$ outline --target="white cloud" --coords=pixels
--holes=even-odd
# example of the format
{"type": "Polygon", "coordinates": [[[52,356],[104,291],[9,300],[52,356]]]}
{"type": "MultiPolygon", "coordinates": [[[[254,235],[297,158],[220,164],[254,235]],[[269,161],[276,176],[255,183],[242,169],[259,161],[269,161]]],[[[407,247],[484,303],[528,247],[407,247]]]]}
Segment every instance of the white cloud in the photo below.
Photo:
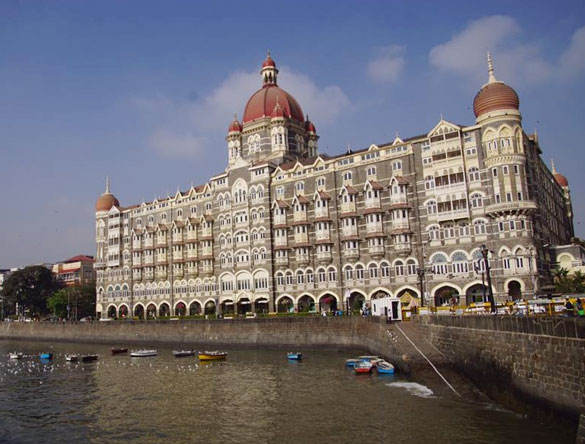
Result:
{"type": "Polygon", "coordinates": [[[429,56],[429,60],[432,65],[445,72],[454,72],[469,78],[475,82],[487,80],[487,72],[486,51],[488,50],[493,54],[496,77],[509,83],[538,84],[551,78],[555,73],[555,68],[544,60],[540,53],[539,45],[518,41],[523,34],[523,30],[513,18],[506,16],[496,15],[481,18],[472,22],[462,31],[451,38],[448,42],[438,45],[431,49],[429,56]]]}
{"type": "MultiPolygon", "coordinates": [[[[173,156],[182,156],[186,154],[208,154],[220,147],[235,111],[240,119],[247,101],[253,93],[261,87],[261,79],[258,72],[237,71],[230,75],[207,95],[196,101],[180,101],[161,95],[133,100],[133,105],[144,113],[150,116],[152,125],[147,138],[147,142],[151,149],[162,155],[173,156]]],[[[280,68],[279,85],[296,98],[304,111],[310,114],[311,118],[316,124],[333,122],[350,103],[346,95],[340,87],[333,85],[320,87],[307,76],[289,69],[285,66],[280,68]]]]}
{"type": "Polygon", "coordinates": [[[398,80],[404,69],[405,63],[404,52],[405,54],[405,47],[398,45],[391,45],[380,50],[380,54],[367,65],[367,73],[370,78],[375,81],[395,83],[398,80]]]}
{"type": "Polygon", "coordinates": [[[559,59],[559,67],[560,75],[564,77],[575,77],[585,72],[585,25],[576,31],[573,35],[569,46],[561,55],[559,59]]]}

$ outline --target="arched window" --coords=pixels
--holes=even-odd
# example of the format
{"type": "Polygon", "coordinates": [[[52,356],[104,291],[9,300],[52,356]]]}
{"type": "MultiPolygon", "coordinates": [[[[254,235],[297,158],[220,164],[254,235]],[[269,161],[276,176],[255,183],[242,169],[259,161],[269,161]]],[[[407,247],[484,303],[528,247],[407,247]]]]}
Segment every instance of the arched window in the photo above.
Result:
{"type": "Polygon", "coordinates": [[[331,267],[328,270],[328,278],[330,282],[335,282],[337,279],[336,272],[335,268],[331,267]]]}
{"type": "Polygon", "coordinates": [[[468,177],[470,182],[475,182],[480,181],[480,172],[478,168],[476,167],[471,167],[468,171],[468,177]]]}
{"type": "Polygon", "coordinates": [[[370,278],[377,279],[378,277],[378,268],[376,264],[372,263],[368,266],[369,276],[370,278]]]}
{"type": "Polygon", "coordinates": [[[434,177],[432,176],[426,176],[425,179],[425,189],[427,190],[434,189],[435,184],[434,177]]]}
{"type": "Polygon", "coordinates": [[[487,232],[487,225],[485,221],[483,220],[477,220],[473,222],[474,228],[474,234],[477,235],[485,235],[487,232]]]}
{"type": "Polygon", "coordinates": [[[407,260],[407,274],[410,275],[415,275],[416,273],[416,263],[414,259],[411,259],[407,260]]]}
{"type": "Polygon", "coordinates": [[[324,268],[320,268],[317,270],[318,282],[323,283],[321,282],[326,282],[326,271],[324,268]]]}
{"type": "Polygon", "coordinates": [[[344,275],[346,280],[352,280],[354,277],[354,272],[352,267],[350,266],[352,265],[346,265],[344,268],[344,275]]]}
{"type": "Polygon", "coordinates": [[[452,256],[453,268],[453,272],[461,274],[462,273],[467,273],[468,271],[468,265],[467,256],[462,252],[455,252],[452,256]]]}
{"type": "Polygon", "coordinates": [[[357,264],[355,267],[355,271],[356,277],[358,280],[363,280],[364,278],[364,268],[361,264],[357,264]]]}
{"type": "Polygon", "coordinates": [[[434,274],[448,274],[448,261],[446,255],[438,253],[433,256],[431,260],[432,268],[434,274]]]}
{"type": "Polygon", "coordinates": [[[435,200],[431,200],[426,203],[427,215],[437,214],[437,203],[435,200]]]}
{"type": "Polygon", "coordinates": [[[440,229],[438,226],[434,225],[435,226],[431,226],[427,229],[429,236],[429,240],[433,241],[440,240],[440,229]]]}
{"type": "Polygon", "coordinates": [[[404,276],[404,272],[405,272],[404,268],[404,264],[402,261],[398,260],[399,261],[396,261],[394,265],[395,275],[398,276],[404,276]]]}
{"type": "Polygon", "coordinates": [[[390,267],[388,263],[386,262],[382,262],[381,265],[381,274],[382,278],[388,278],[390,275],[390,267]]]}
{"type": "Polygon", "coordinates": [[[483,207],[483,197],[482,195],[478,193],[475,193],[470,196],[471,207],[474,208],[478,208],[483,207]]]}

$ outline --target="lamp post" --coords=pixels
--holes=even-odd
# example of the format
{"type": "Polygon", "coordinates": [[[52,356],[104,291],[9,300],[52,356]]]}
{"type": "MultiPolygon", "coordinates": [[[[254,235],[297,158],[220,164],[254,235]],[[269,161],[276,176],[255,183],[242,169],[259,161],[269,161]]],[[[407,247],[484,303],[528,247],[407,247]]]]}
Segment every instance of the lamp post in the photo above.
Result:
{"type": "Polygon", "coordinates": [[[478,259],[474,265],[475,272],[478,274],[481,273],[482,287],[482,302],[486,302],[486,295],[485,278],[485,274],[484,270],[485,270],[481,265],[481,261],[484,259],[478,259]]]}
{"type": "Polygon", "coordinates": [[[4,321],[4,297],[2,296],[0,296],[1,306],[1,317],[0,321],[4,321]]]}
{"type": "Polygon", "coordinates": [[[489,249],[485,245],[481,245],[480,250],[482,254],[485,266],[485,271],[487,279],[488,291],[488,300],[490,304],[491,312],[494,313],[496,312],[496,308],[494,298],[491,281],[490,267],[488,257],[489,253],[489,249]]]}
{"type": "Polygon", "coordinates": [[[432,272],[432,268],[425,268],[424,263],[422,267],[417,268],[416,273],[419,279],[419,286],[421,297],[421,307],[424,306],[425,292],[425,276],[427,272],[432,272]]]}

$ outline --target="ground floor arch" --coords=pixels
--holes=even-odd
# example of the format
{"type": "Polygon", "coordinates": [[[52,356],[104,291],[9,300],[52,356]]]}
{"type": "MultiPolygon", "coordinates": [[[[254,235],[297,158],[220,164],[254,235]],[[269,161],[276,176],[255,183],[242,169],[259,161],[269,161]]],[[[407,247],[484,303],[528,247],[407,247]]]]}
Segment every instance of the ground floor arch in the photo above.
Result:
{"type": "Polygon", "coordinates": [[[320,312],[334,312],[338,310],[338,298],[334,293],[326,292],[319,297],[318,303],[319,307],[318,307],[320,312]]]}
{"type": "Polygon", "coordinates": [[[134,308],[134,317],[136,317],[140,319],[143,319],[144,317],[144,306],[141,304],[136,304],[134,308]]]}
{"type": "Polygon", "coordinates": [[[107,310],[107,317],[110,318],[116,318],[117,316],[117,310],[115,306],[114,305],[110,305],[107,310]]]}
{"type": "Polygon", "coordinates": [[[242,296],[238,299],[236,308],[239,315],[244,315],[252,310],[252,304],[250,298],[246,296],[242,296]]]}
{"type": "Polygon", "coordinates": [[[465,294],[466,304],[468,305],[472,303],[480,303],[487,302],[487,296],[489,291],[487,285],[480,283],[475,283],[470,286],[466,289],[465,294]]]}
{"type": "Polygon", "coordinates": [[[270,312],[269,311],[269,301],[267,297],[259,297],[254,300],[253,305],[253,311],[258,314],[262,314],[270,312]]]}
{"type": "Polygon", "coordinates": [[[221,314],[225,316],[232,316],[234,313],[234,304],[233,300],[229,299],[225,299],[227,300],[223,300],[220,304],[221,314]]]}
{"type": "Polygon", "coordinates": [[[119,306],[118,313],[120,318],[127,318],[129,315],[129,310],[127,305],[125,304],[123,304],[119,306]]]}
{"type": "Polygon", "coordinates": [[[196,316],[201,314],[201,304],[197,301],[193,301],[189,306],[189,315],[192,316],[196,316]]]}
{"type": "Polygon", "coordinates": [[[294,311],[294,304],[293,300],[290,296],[284,295],[286,296],[281,296],[277,301],[277,312],[282,313],[288,313],[294,311]]]}
{"type": "Polygon", "coordinates": [[[174,311],[175,312],[175,316],[185,316],[187,311],[187,308],[184,302],[180,301],[176,303],[174,311]]]}
{"type": "Polygon", "coordinates": [[[349,294],[347,301],[348,311],[357,311],[362,310],[365,304],[366,299],[366,295],[362,292],[358,290],[352,290],[349,294]]]}
{"type": "Polygon", "coordinates": [[[522,292],[523,288],[521,282],[518,280],[511,280],[507,282],[506,288],[508,296],[508,298],[514,301],[518,300],[522,298],[522,292]]]}
{"type": "Polygon", "coordinates": [[[169,305],[165,302],[164,302],[160,304],[158,312],[160,317],[166,317],[170,316],[170,309],[169,305]]]}
{"type": "Polygon", "coordinates": [[[155,304],[154,303],[150,303],[147,307],[146,314],[147,312],[147,318],[156,318],[157,308],[155,304]]]}
{"type": "Polygon", "coordinates": [[[461,291],[459,288],[454,285],[450,284],[451,285],[442,285],[438,287],[433,290],[433,295],[435,306],[445,306],[450,304],[453,302],[458,305],[461,301],[459,300],[461,291]]]}
{"type": "Polygon", "coordinates": [[[407,307],[415,305],[420,307],[420,291],[410,286],[405,286],[407,287],[402,287],[395,293],[397,298],[401,301],[402,305],[407,307]]]}
{"type": "Polygon", "coordinates": [[[299,298],[297,302],[298,312],[311,312],[315,311],[315,300],[313,296],[308,294],[305,294],[300,297],[299,298]]]}
{"type": "Polygon", "coordinates": [[[204,314],[207,315],[212,315],[216,314],[217,309],[215,301],[211,300],[210,300],[206,302],[204,308],[204,314]]]}

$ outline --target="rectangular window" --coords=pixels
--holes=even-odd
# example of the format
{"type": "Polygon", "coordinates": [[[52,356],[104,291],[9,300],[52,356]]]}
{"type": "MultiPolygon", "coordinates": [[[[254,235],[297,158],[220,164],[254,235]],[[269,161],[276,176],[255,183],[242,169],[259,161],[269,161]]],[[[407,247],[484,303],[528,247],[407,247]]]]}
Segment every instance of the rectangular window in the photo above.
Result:
{"type": "Polygon", "coordinates": [[[492,170],[492,174],[494,178],[498,176],[498,173],[497,168],[493,168],[492,170]]]}
{"type": "Polygon", "coordinates": [[[504,175],[508,175],[509,173],[509,169],[507,165],[504,165],[503,168],[503,173],[504,175]]]}

